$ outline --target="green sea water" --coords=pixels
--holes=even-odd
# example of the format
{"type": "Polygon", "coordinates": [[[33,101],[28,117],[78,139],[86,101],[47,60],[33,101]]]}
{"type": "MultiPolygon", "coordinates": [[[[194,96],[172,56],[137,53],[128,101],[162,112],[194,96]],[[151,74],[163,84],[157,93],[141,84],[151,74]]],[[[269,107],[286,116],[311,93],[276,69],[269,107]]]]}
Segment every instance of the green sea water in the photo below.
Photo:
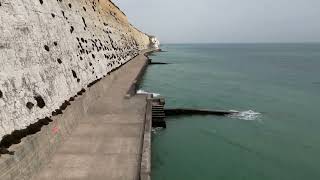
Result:
{"type": "Polygon", "coordinates": [[[150,57],[155,62],[167,62],[172,64],[166,65],[150,65],[140,87],[145,91],[158,93],[166,98],[166,107],[189,107],[245,111],[242,115],[233,117],[197,116],[175,117],[167,118],[167,129],[154,131],[152,141],[152,180],[233,180],[237,179],[246,180],[320,180],[320,44],[205,44],[197,45],[185,44],[183,45],[163,45],[161,48],[169,52],[158,53],[150,57]]]}

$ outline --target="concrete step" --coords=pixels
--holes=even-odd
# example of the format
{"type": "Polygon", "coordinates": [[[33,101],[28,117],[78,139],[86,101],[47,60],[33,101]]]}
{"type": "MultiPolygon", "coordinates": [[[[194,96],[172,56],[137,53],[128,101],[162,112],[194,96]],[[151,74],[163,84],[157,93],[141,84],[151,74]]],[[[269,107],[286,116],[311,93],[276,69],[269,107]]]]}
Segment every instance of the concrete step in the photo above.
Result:
{"type": "Polygon", "coordinates": [[[166,112],[162,110],[158,110],[156,111],[152,111],[152,113],[164,113],[166,112]]]}
{"type": "Polygon", "coordinates": [[[160,109],[164,110],[164,108],[162,107],[154,107],[151,109],[156,109],[154,110],[160,109]]]}
{"type": "Polygon", "coordinates": [[[165,113],[155,113],[157,114],[152,114],[152,117],[161,116],[165,116],[165,113]]]}
{"type": "Polygon", "coordinates": [[[152,107],[152,109],[164,109],[164,107],[156,106],[158,107],[152,107]]]}
{"type": "Polygon", "coordinates": [[[153,118],[152,122],[155,122],[164,121],[164,118],[153,118]]]}
{"type": "Polygon", "coordinates": [[[164,110],[164,108],[158,107],[153,107],[152,110],[164,110]]]}
{"type": "Polygon", "coordinates": [[[152,109],[152,112],[165,112],[164,109],[152,109]]]}
{"type": "Polygon", "coordinates": [[[152,111],[164,111],[166,110],[159,108],[155,108],[157,109],[152,109],[152,111]]]}
{"type": "Polygon", "coordinates": [[[164,105],[155,104],[153,105],[151,106],[153,107],[164,107],[164,105]]]}
{"type": "Polygon", "coordinates": [[[160,108],[164,109],[164,106],[152,106],[152,108],[160,108]]]}
{"type": "Polygon", "coordinates": [[[151,117],[154,119],[158,118],[163,119],[166,117],[164,116],[155,116],[151,117]]]}
{"type": "Polygon", "coordinates": [[[167,114],[163,111],[159,111],[155,112],[152,112],[152,115],[159,114],[167,114]]]}
{"type": "Polygon", "coordinates": [[[160,109],[158,108],[164,109],[164,107],[162,106],[153,106],[152,109],[160,109]]]}

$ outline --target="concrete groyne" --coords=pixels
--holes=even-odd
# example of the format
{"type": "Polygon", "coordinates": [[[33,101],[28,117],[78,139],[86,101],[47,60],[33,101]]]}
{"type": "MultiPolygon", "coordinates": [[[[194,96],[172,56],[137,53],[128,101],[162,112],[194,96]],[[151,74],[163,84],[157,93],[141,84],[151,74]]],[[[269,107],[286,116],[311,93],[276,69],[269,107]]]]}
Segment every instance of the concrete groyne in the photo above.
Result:
{"type": "Polygon", "coordinates": [[[220,110],[215,110],[205,109],[187,108],[168,108],[164,110],[166,116],[176,116],[193,115],[213,115],[222,116],[234,114],[238,113],[240,113],[236,111],[220,110]]]}

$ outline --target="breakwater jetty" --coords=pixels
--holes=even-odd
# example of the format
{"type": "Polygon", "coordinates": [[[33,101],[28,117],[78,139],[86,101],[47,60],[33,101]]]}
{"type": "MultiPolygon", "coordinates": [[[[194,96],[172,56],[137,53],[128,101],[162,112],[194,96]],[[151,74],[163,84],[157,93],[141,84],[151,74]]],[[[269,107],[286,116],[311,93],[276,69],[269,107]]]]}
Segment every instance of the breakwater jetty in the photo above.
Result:
{"type": "Polygon", "coordinates": [[[169,109],[164,109],[165,115],[168,116],[177,116],[194,115],[212,115],[223,116],[235,114],[240,113],[236,111],[220,110],[213,110],[205,109],[187,108],[167,108],[169,109]]]}

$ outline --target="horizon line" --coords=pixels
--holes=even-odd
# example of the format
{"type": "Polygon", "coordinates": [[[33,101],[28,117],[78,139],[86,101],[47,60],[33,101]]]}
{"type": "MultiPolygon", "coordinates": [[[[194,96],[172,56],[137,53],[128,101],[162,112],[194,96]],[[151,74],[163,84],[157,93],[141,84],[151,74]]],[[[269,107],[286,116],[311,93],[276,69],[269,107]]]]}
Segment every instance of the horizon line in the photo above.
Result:
{"type": "Polygon", "coordinates": [[[161,41],[159,42],[162,44],[320,44],[320,40],[319,42],[167,42],[161,43],[161,41]]]}

